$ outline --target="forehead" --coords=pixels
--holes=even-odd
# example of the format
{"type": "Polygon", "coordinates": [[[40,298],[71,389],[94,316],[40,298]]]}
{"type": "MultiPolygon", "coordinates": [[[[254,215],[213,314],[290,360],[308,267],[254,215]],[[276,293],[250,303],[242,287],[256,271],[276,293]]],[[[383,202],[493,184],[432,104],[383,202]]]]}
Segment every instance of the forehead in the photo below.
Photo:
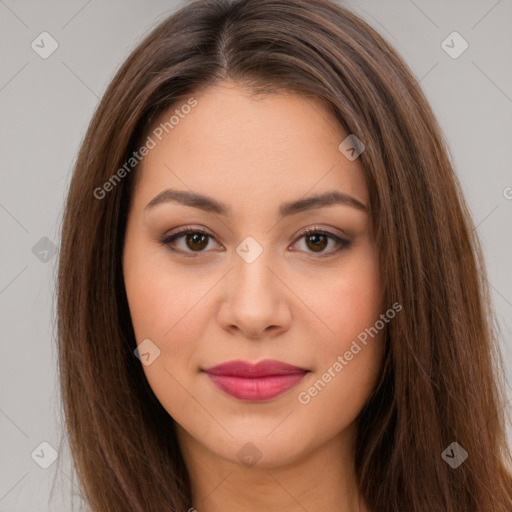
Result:
{"type": "Polygon", "coordinates": [[[242,193],[246,195],[246,200],[261,201],[288,195],[292,198],[305,195],[310,189],[316,193],[333,187],[356,196],[363,202],[367,201],[366,186],[359,160],[349,161],[337,148],[347,135],[322,100],[284,92],[255,96],[248,90],[228,82],[205,90],[173,105],[156,120],[149,133],[154,145],[137,170],[137,190],[145,196],[171,186],[215,195],[226,202],[242,193]]]}

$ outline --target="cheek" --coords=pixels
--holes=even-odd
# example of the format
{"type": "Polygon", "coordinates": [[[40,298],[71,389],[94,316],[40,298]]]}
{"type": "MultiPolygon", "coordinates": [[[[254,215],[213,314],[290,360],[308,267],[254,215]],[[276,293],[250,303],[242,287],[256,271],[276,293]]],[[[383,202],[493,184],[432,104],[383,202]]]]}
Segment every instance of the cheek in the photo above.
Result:
{"type": "Polygon", "coordinates": [[[310,426],[321,437],[327,439],[348,427],[357,417],[373,392],[381,374],[385,347],[385,328],[375,328],[381,314],[378,290],[373,294],[369,294],[368,290],[355,287],[350,290],[338,289],[335,304],[330,311],[326,311],[326,321],[335,333],[322,336],[322,343],[315,346],[315,366],[312,374],[297,391],[296,396],[302,424],[310,426]]]}
{"type": "Polygon", "coordinates": [[[186,385],[187,377],[197,372],[197,341],[201,336],[209,316],[205,308],[207,294],[214,284],[211,279],[199,279],[192,274],[192,270],[173,271],[168,261],[160,254],[157,259],[154,253],[136,248],[133,252],[129,252],[124,269],[125,287],[135,336],[138,345],[148,338],[157,348],[152,350],[158,355],[151,364],[142,367],[150,385],[158,399],[171,415],[177,412],[189,410],[190,404],[190,397],[179,384],[186,385]]]}
{"type": "Polygon", "coordinates": [[[324,439],[328,439],[345,430],[354,422],[369,399],[379,379],[382,367],[384,343],[382,332],[364,346],[359,343],[359,348],[352,347],[348,352],[356,352],[350,361],[345,357],[345,351],[333,354],[319,372],[305,385],[298,390],[297,397],[299,412],[298,417],[304,425],[309,425],[314,432],[324,439]],[[338,356],[342,357],[343,363],[338,360],[338,356]]]}
{"type": "Polygon", "coordinates": [[[182,419],[180,413],[188,410],[190,403],[190,396],[186,390],[187,376],[198,370],[193,365],[194,354],[197,349],[196,342],[199,338],[206,317],[201,299],[211,287],[201,283],[192,287],[193,277],[182,272],[170,272],[168,262],[153,262],[148,265],[148,256],[141,254],[136,259],[132,253],[124,271],[125,285],[132,322],[137,344],[148,338],[158,348],[159,354],[149,365],[143,365],[143,370],[150,386],[162,405],[172,417],[182,419]]]}
{"type": "Polygon", "coordinates": [[[348,423],[355,418],[373,390],[379,378],[382,366],[384,351],[384,333],[387,322],[380,321],[381,315],[385,313],[377,260],[373,251],[365,250],[357,253],[357,257],[350,261],[350,271],[338,274],[332,279],[322,295],[323,299],[317,302],[320,320],[316,319],[313,331],[318,333],[317,338],[322,340],[316,347],[316,365],[314,375],[299,391],[303,392],[301,404],[307,405],[308,413],[319,414],[325,418],[332,416],[333,425],[339,427],[341,423],[348,423]]]}
{"type": "Polygon", "coordinates": [[[141,251],[128,253],[130,257],[125,259],[124,273],[125,287],[133,326],[137,343],[147,338],[151,339],[159,348],[162,356],[179,354],[185,349],[191,350],[192,341],[200,330],[206,316],[203,310],[204,306],[201,300],[213,285],[197,279],[186,271],[175,272],[163,257],[155,258],[141,251]]]}
{"type": "Polygon", "coordinates": [[[333,274],[322,294],[317,296],[319,316],[329,328],[329,333],[323,336],[325,349],[330,353],[348,350],[352,341],[367,328],[374,325],[383,311],[383,293],[381,286],[377,259],[374,250],[366,247],[362,247],[353,256],[344,271],[333,274]]]}

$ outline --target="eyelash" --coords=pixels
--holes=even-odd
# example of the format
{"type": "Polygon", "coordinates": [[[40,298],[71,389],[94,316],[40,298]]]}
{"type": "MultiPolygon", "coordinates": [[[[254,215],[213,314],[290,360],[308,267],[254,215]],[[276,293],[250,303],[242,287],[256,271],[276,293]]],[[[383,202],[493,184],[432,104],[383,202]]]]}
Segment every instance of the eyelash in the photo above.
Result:
{"type": "MultiPolygon", "coordinates": [[[[205,250],[199,251],[185,251],[173,248],[171,244],[183,236],[190,234],[201,234],[206,236],[215,240],[215,237],[203,230],[195,228],[186,227],[181,230],[161,240],[161,244],[165,246],[174,253],[177,253],[186,257],[199,257],[202,252],[206,252],[205,250]]],[[[301,233],[297,240],[312,235],[322,235],[335,241],[339,246],[334,250],[325,254],[323,252],[317,253],[311,252],[311,254],[319,254],[320,258],[330,256],[348,248],[351,244],[351,242],[341,238],[325,230],[314,228],[309,228],[301,233]]]]}

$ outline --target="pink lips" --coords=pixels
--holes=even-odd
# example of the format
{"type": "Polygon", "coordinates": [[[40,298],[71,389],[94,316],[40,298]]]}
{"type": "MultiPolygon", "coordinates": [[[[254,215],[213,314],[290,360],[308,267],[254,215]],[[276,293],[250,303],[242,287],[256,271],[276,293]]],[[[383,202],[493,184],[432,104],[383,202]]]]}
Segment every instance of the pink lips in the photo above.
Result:
{"type": "Polygon", "coordinates": [[[271,399],[283,393],[297,384],[306,374],[308,370],[274,360],[264,360],[255,365],[241,360],[228,362],[203,370],[212,381],[216,385],[222,390],[235,398],[251,401],[262,401],[271,399]]]}

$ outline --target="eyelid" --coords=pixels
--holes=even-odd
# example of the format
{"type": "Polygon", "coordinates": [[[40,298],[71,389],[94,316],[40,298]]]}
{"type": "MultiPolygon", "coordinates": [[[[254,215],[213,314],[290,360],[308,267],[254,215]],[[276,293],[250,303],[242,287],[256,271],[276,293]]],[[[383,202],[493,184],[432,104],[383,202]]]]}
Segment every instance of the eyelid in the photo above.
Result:
{"type": "Polygon", "coordinates": [[[344,235],[347,238],[343,238],[343,235],[336,235],[336,234],[329,230],[335,228],[328,228],[322,227],[315,225],[305,228],[296,235],[296,237],[301,237],[308,234],[313,234],[317,233],[324,234],[338,240],[345,242],[349,242],[349,238],[348,235],[344,235]]]}
{"type": "MultiPolygon", "coordinates": [[[[291,245],[295,245],[302,238],[308,235],[317,234],[326,236],[335,242],[338,247],[330,252],[309,252],[309,254],[317,254],[316,258],[329,257],[349,247],[352,242],[347,238],[343,238],[333,233],[327,229],[316,226],[306,227],[296,235],[295,240],[291,245]]],[[[203,228],[199,228],[190,226],[184,226],[176,231],[171,233],[170,235],[166,235],[160,243],[165,246],[174,253],[177,253],[186,257],[200,257],[202,253],[207,253],[210,251],[185,251],[178,249],[171,248],[171,243],[183,236],[189,234],[197,233],[205,235],[211,238],[219,245],[215,236],[203,228]]],[[[296,252],[303,252],[301,251],[293,251],[296,252]]]]}

